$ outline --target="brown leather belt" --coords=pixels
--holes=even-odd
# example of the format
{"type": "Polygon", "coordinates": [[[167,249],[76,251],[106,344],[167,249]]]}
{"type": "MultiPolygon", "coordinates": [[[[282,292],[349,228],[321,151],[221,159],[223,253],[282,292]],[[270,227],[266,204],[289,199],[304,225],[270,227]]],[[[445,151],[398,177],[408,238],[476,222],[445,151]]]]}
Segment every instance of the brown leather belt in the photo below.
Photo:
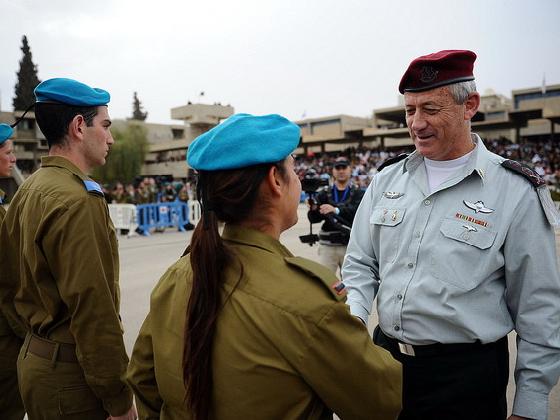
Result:
{"type": "Polygon", "coordinates": [[[74,344],[59,343],[33,335],[31,335],[28,347],[28,352],[45,359],[56,361],[77,363],[78,361],[74,344]],[[56,352],[56,359],[53,359],[56,352]]]}

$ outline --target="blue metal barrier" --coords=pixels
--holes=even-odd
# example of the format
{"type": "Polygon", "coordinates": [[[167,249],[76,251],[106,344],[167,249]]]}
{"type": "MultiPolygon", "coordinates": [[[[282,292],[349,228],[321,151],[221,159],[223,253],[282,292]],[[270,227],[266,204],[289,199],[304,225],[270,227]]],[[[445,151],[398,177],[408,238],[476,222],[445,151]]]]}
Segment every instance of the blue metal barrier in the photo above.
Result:
{"type": "Polygon", "coordinates": [[[189,211],[187,203],[179,201],[170,202],[154,203],[137,205],[137,219],[139,228],[144,236],[150,236],[150,229],[164,229],[168,227],[175,227],[180,231],[185,231],[184,226],[189,223],[189,211]]]}

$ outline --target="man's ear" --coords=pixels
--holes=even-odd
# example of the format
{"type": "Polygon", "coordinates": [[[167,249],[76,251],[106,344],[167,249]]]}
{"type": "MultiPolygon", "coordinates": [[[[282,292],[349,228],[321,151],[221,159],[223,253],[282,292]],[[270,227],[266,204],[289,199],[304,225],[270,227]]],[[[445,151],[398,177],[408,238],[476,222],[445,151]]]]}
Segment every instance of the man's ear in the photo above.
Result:
{"type": "Polygon", "coordinates": [[[468,95],[468,97],[464,104],[465,106],[465,110],[464,119],[466,120],[470,120],[474,117],[478,110],[480,105],[480,97],[479,93],[475,92],[474,92],[468,95]]]}
{"type": "Polygon", "coordinates": [[[75,116],[74,117],[70,123],[68,129],[68,133],[71,139],[72,138],[76,138],[74,137],[82,138],[83,134],[83,131],[86,126],[86,123],[84,117],[79,114],[75,116]]]}

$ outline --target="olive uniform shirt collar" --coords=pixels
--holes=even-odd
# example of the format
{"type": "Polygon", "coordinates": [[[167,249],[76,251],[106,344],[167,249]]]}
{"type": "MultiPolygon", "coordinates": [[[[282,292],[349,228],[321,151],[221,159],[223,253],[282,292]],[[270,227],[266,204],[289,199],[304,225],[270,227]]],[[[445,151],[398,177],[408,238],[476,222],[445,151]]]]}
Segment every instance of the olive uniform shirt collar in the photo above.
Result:
{"type": "MultiPolygon", "coordinates": [[[[491,158],[490,152],[488,151],[480,137],[476,133],[471,133],[471,138],[475,146],[472,154],[464,167],[455,175],[444,182],[432,192],[432,194],[442,189],[447,188],[456,184],[468,176],[473,174],[479,178],[483,184],[491,158]]],[[[419,178],[419,185],[424,192],[426,196],[432,195],[428,193],[428,184],[427,175],[425,170],[417,171],[420,167],[424,169],[424,157],[415,150],[405,159],[403,167],[403,173],[409,172],[415,178],[419,178]]]]}
{"type": "Polygon", "coordinates": [[[293,254],[277,240],[269,235],[254,229],[246,228],[236,225],[226,224],[222,234],[222,238],[227,241],[260,248],[272,253],[288,257],[293,257],[293,254]]]}
{"type": "Polygon", "coordinates": [[[57,167],[65,169],[69,171],[73,174],[80,178],[83,181],[90,180],[92,179],[82,171],[74,164],[71,161],[64,157],[56,155],[51,156],[43,156],[41,159],[41,167],[57,167]]]}

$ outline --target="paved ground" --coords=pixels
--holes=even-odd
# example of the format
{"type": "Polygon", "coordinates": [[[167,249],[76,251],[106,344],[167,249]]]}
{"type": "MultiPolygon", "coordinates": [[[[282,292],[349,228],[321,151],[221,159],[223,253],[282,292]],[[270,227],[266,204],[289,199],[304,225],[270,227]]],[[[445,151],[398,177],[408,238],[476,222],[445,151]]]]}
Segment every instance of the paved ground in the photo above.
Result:
{"type": "MultiPolygon", "coordinates": [[[[149,293],[160,277],[171,264],[178,259],[186,247],[190,239],[190,233],[182,233],[168,230],[164,233],[154,234],[148,238],[135,236],[130,238],[121,237],[119,245],[121,261],[121,292],[122,300],[121,313],[125,328],[125,343],[130,354],[137,334],[149,307],[149,293]]],[[[308,233],[309,228],[304,207],[300,207],[300,222],[291,229],[283,234],[281,240],[294,254],[313,259],[316,255],[316,247],[310,247],[299,242],[298,236],[308,233]]],[[[560,418],[560,384],[554,388],[551,398],[549,416],[550,420],[560,418]]],[[[511,366],[514,366],[515,356],[515,339],[513,333],[510,337],[511,366]]],[[[514,389],[513,378],[510,378],[509,397],[510,402],[514,389]]],[[[557,249],[560,249],[560,232],[557,232],[557,249]]],[[[370,319],[370,332],[376,323],[376,319],[370,319]]]]}

